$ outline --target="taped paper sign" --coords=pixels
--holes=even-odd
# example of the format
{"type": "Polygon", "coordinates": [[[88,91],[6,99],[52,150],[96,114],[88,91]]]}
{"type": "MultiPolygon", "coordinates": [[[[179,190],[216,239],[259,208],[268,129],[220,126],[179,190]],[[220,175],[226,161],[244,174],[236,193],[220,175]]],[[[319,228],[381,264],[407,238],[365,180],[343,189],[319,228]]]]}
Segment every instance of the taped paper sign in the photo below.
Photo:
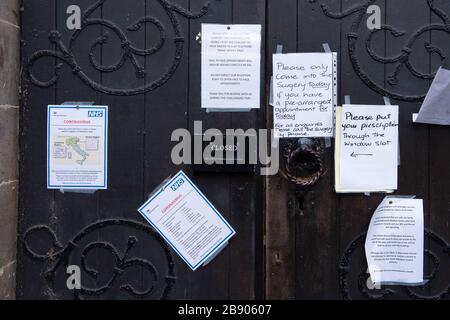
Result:
{"type": "Polygon", "coordinates": [[[422,123],[440,125],[450,125],[450,70],[442,68],[439,69],[425,98],[415,122],[422,123]]]}
{"type": "Polygon", "coordinates": [[[167,182],[158,190],[149,199],[138,211],[162,236],[189,266],[193,270],[207,263],[219,252],[225,247],[228,241],[235,233],[233,229],[216,209],[181,170],[180,172],[167,182]]]}
{"type": "Polygon", "coordinates": [[[261,50],[261,25],[232,25],[202,24],[202,56],[201,79],[202,107],[213,110],[233,111],[260,107],[260,72],[261,50]]]}
{"type": "Polygon", "coordinates": [[[107,130],[108,106],[70,105],[61,105],[59,106],[48,106],[47,151],[47,188],[52,189],[80,190],[95,189],[107,189],[107,130]]]}
{"type": "Polygon", "coordinates": [[[341,193],[392,192],[397,189],[398,151],[398,106],[392,105],[345,105],[336,109],[336,135],[335,158],[335,184],[336,192],[341,193]]]}
{"type": "Polygon", "coordinates": [[[413,285],[423,285],[424,233],[423,200],[419,199],[410,199],[404,198],[386,197],[378,207],[372,217],[368,231],[365,246],[366,257],[372,282],[377,284],[394,285],[392,284],[413,285]]]}
{"type": "Polygon", "coordinates": [[[337,70],[336,53],[292,53],[288,54],[273,54],[273,80],[274,128],[276,137],[280,138],[303,137],[332,137],[334,133],[334,110],[337,99],[337,70]]]}

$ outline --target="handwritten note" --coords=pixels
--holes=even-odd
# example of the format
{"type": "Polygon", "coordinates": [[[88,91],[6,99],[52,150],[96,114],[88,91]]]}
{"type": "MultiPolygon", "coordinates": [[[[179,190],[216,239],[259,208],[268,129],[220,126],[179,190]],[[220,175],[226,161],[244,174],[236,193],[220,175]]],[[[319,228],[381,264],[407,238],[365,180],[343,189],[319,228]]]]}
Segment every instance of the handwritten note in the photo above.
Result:
{"type": "Polygon", "coordinates": [[[397,188],[398,144],[398,106],[384,105],[345,105],[336,109],[336,146],[335,150],[336,174],[336,192],[391,192],[397,188]]]}
{"type": "Polygon", "coordinates": [[[292,53],[290,54],[273,54],[273,86],[274,108],[274,126],[275,134],[278,138],[301,137],[333,137],[334,130],[333,119],[336,100],[336,53],[292,53]]]}
{"type": "Polygon", "coordinates": [[[372,217],[366,239],[365,245],[365,249],[368,266],[372,282],[386,285],[393,284],[423,285],[424,233],[423,200],[419,199],[393,198],[386,197],[378,207],[372,217]]]}
{"type": "Polygon", "coordinates": [[[261,25],[234,25],[202,24],[202,71],[201,75],[202,95],[202,108],[229,111],[236,109],[251,109],[260,107],[260,81],[261,39],[261,25]]]}

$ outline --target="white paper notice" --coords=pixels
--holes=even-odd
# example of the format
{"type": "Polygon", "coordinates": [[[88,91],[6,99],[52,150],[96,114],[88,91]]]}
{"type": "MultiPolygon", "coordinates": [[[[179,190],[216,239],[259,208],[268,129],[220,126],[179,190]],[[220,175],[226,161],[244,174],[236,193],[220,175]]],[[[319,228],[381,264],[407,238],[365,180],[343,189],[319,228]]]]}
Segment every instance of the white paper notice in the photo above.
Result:
{"type": "Polygon", "coordinates": [[[65,105],[55,106],[49,105],[48,109],[47,148],[47,188],[52,189],[107,189],[107,146],[108,112],[108,106],[65,105]]]}
{"type": "Polygon", "coordinates": [[[186,175],[181,170],[177,175],[165,184],[161,189],[151,196],[149,200],[138,210],[142,215],[161,235],[190,267],[193,271],[205,263],[220,250],[235,233],[233,229],[186,175]]]}
{"type": "Polygon", "coordinates": [[[260,107],[260,72],[261,50],[261,25],[232,25],[202,24],[202,56],[201,79],[202,108],[215,109],[232,109],[251,109],[260,107]]]}
{"type": "Polygon", "coordinates": [[[299,137],[332,137],[334,133],[334,109],[336,104],[337,92],[336,53],[293,53],[289,54],[273,54],[273,76],[274,128],[276,137],[280,138],[299,137]]]}
{"type": "Polygon", "coordinates": [[[336,115],[336,147],[335,151],[336,169],[336,192],[391,192],[397,189],[398,149],[398,106],[390,105],[345,105],[341,108],[337,108],[336,115]]]}
{"type": "Polygon", "coordinates": [[[371,220],[366,240],[365,247],[366,256],[371,277],[373,283],[390,284],[414,284],[419,285],[423,283],[424,230],[423,203],[422,199],[390,198],[386,197],[376,210],[371,220]]]}

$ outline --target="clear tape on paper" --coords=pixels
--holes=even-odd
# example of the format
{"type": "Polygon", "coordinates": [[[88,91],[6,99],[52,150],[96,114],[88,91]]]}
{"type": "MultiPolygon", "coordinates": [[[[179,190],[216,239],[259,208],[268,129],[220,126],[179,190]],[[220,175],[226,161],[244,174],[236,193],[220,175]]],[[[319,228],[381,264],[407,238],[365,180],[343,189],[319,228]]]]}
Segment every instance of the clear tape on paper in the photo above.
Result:
{"type": "Polygon", "coordinates": [[[231,108],[207,108],[206,111],[207,113],[222,112],[238,112],[236,113],[243,112],[248,112],[252,110],[252,109],[245,108],[241,109],[231,108]]]}
{"type": "MultiPolygon", "coordinates": [[[[94,194],[99,189],[66,189],[62,188],[58,190],[63,194],[66,193],[71,193],[90,194],[94,194]]],[[[62,105],[76,105],[74,106],[81,105],[94,105],[95,102],[93,101],[77,101],[71,102],[73,101],[66,101],[68,102],[63,102],[62,105]]]]}
{"type": "MultiPolygon", "coordinates": [[[[333,81],[333,99],[334,101],[333,106],[335,112],[337,105],[337,103],[337,68],[333,67],[333,78],[336,79],[336,80],[333,81]]],[[[273,107],[274,107],[274,86],[273,75],[270,79],[269,90],[269,105],[273,107]]],[[[324,138],[325,144],[324,142],[325,148],[330,148],[332,145],[331,139],[330,137],[326,137],[324,138]]],[[[278,43],[276,49],[275,53],[278,54],[282,54],[283,52],[283,45],[279,44],[278,43]]],[[[330,47],[328,43],[323,43],[324,48],[325,53],[331,53],[331,51],[330,47]]],[[[337,55],[333,53],[333,66],[337,66],[337,55]]],[[[333,117],[333,118],[335,122],[335,117],[333,117]]]]}
{"type": "Polygon", "coordinates": [[[218,251],[214,254],[201,265],[204,267],[207,265],[222,252],[229,243],[228,241],[227,241],[216,250],[218,251]]]}
{"type": "MultiPolygon", "coordinates": [[[[273,106],[274,105],[273,94],[273,77],[271,77],[270,82],[270,88],[269,101],[269,105],[273,106]]],[[[272,148],[277,148],[279,144],[279,139],[273,137],[271,142],[272,148]]],[[[277,44],[276,53],[277,54],[282,54],[283,52],[283,45],[277,44]]]]}

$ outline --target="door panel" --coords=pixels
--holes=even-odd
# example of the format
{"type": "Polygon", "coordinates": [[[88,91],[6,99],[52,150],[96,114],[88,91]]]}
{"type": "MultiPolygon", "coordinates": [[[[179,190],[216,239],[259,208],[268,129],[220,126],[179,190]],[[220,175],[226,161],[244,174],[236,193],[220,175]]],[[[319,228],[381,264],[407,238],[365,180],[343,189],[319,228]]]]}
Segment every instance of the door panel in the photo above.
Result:
{"type": "Polygon", "coordinates": [[[18,280],[17,297],[48,299],[96,299],[103,298],[126,299],[196,299],[254,298],[261,296],[262,272],[262,242],[261,231],[262,207],[261,203],[262,179],[256,175],[214,174],[195,173],[189,165],[181,166],[236,230],[238,234],[224,251],[205,268],[192,272],[182,261],[142,219],[136,210],[165,178],[179,170],[170,160],[171,149],[176,144],[171,141],[171,132],[178,128],[192,129],[194,120],[202,120],[204,130],[210,128],[259,127],[260,115],[255,111],[238,116],[227,113],[208,114],[200,108],[200,43],[196,39],[201,23],[265,23],[265,3],[246,1],[139,0],[128,2],[116,0],[103,1],[25,0],[22,19],[23,29],[23,64],[24,68],[22,113],[21,198],[18,280]],[[110,106],[109,117],[109,189],[92,194],[64,193],[45,189],[46,106],[67,101],[89,101],[110,106]],[[78,4],[85,15],[83,29],[75,33],[66,28],[66,7],[72,4],[78,4]],[[66,288],[65,266],[75,264],[81,266],[83,289],[75,295],[66,288]],[[56,81],[46,82],[54,76],[56,81]]]}
{"type": "Polygon", "coordinates": [[[21,124],[20,202],[17,297],[45,299],[226,299],[230,298],[339,299],[448,298],[450,257],[449,192],[450,171],[449,130],[445,127],[412,124],[412,114],[418,111],[436,70],[450,53],[449,28],[450,4],[443,0],[131,0],[23,0],[22,25],[22,60],[23,68],[21,124]],[[301,187],[286,175],[298,145],[296,138],[281,141],[281,167],[278,175],[265,177],[255,174],[208,173],[196,171],[189,165],[174,166],[170,158],[172,146],[171,135],[175,129],[184,128],[193,133],[194,121],[202,121],[203,129],[271,128],[273,119],[268,97],[273,54],[279,44],[285,52],[321,52],[325,42],[338,54],[338,87],[340,104],[347,95],[355,104],[384,104],[384,95],[400,107],[400,142],[399,193],[424,199],[426,230],[425,270],[430,283],[420,288],[389,287],[378,290],[368,289],[364,245],[365,235],[371,216],[384,195],[337,195],[334,191],[334,147],[322,139],[315,139],[310,159],[322,174],[318,180],[301,187]],[[87,101],[109,105],[109,189],[91,194],[63,193],[46,189],[46,106],[67,101],[87,101]],[[205,268],[192,272],[135,211],[162,181],[180,169],[186,172],[238,232],[227,248],[205,268]],[[201,23],[262,24],[261,109],[245,113],[207,113],[201,109],[201,47],[198,39],[201,23]],[[74,32],[66,28],[66,7],[72,4],[79,4],[86,18],[82,31],[74,32]],[[66,289],[65,267],[69,264],[81,265],[84,289],[75,293],[66,289]],[[366,25],[368,5],[381,7],[383,30],[369,30],[366,25]]]}

